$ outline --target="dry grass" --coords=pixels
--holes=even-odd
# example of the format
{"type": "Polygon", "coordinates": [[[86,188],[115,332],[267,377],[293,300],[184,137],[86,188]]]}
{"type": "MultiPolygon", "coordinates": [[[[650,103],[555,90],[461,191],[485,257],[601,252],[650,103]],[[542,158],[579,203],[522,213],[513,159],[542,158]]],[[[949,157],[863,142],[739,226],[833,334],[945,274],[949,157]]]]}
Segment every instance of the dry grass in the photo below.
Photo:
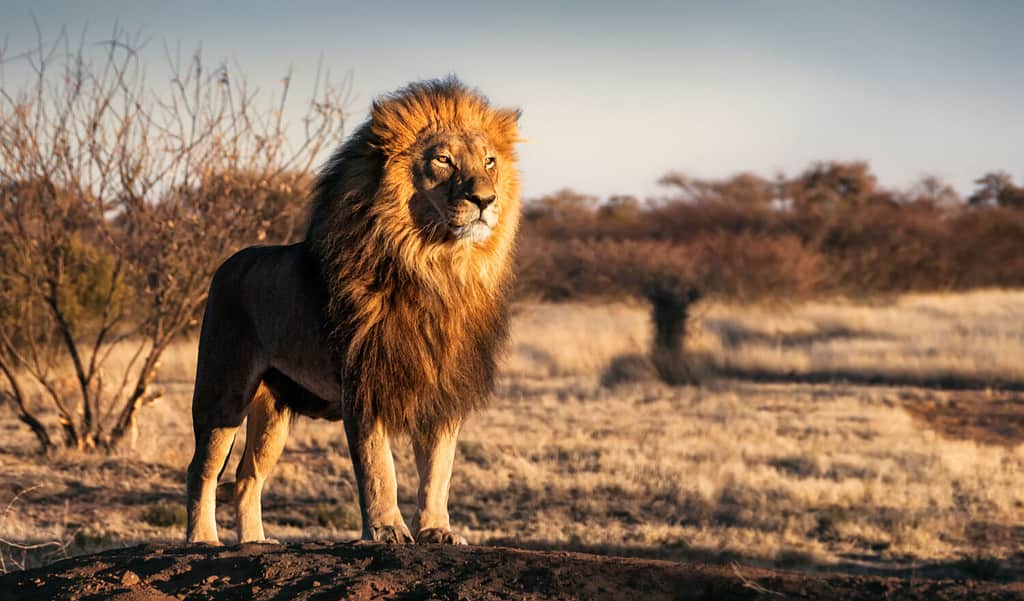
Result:
{"type": "Polygon", "coordinates": [[[975,381],[1024,382],[1024,292],[987,290],[954,295],[921,294],[907,295],[873,305],[838,303],[809,303],[782,313],[771,309],[724,305],[709,306],[702,316],[694,347],[706,356],[713,367],[720,370],[804,375],[827,374],[861,375],[922,382],[964,379],[975,381]]]}
{"type": "MultiPolygon", "coordinates": [[[[924,574],[970,568],[972,558],[993,558],[999,574],[1017,573],[1024,548],[1024,447],[1018,439],[996,445],[939,434],[911,408],[927,402],[944,408],[965,397],[954,391],[822,383],[758,383],[707,378],[701,387],[669,387],[652,381],[601,387],[601,373],[616,356],[644,351],[648,338],[646,308],[626,305],[534,305],[519,307],[499,392],[493,406],[470,419],[463,436],[452,495],[452,518],[472,542],[567,548],[662,557],[741,561],[771,565],[910,570],[924,574]]],[[[1024,381],[1024,293],[990,291],[957,296],[910,296],[873,306],[822,303],[786,308],[707,306],[699,311],[695,351],[705,357],[706,369],[770,371],[774,373],[851,372],[926,379],[952,376],[1024,381]]],[[[62,455],[45,464],[31,454],[32,440],[5,412],[0,432],[10,442],[0,453],[0,504],[25,487],[38,485],[0,525],[0,538],[25,542],[62,539],[73,552],[140,541],[181,540],[184,535],[173,506],[183,501],[184,467],[192,451],[188,408],[195,346],[183,342],[164,359],[164,399],[141,412],[138,448],[114,457],[62,455]]],[[[353,479],[340,424],[299,419],[264,500],[268,534],[280,538],[355,538],[353,479]]],[[[397,454],[402,509],[411,517],[416,469],[404,443],[397,454]]],[[[225,537],[230,540],[231,511],[220,513],[225,537]]]]}
{"type": "MultiPolygon", "coordinates": [[[[821,377],[825,379],[876,379],[925,383],[961,380],[1001,383],[1024,383],[1024,291],[985,290],[959,294],[912,294],[867,304],[838,301],[809,303],[789,306],[703,303],[696,306],[694,327],[688,345],[697,368],[707,375],[729,374],[821,377]]],[[[522,307],[516,321],[507,372],[513,376],[585,375],[606,367],[615,356],[645,352],[651,339],[647,307],[641,304],[592,305],[545,304],[522,307]]]]}

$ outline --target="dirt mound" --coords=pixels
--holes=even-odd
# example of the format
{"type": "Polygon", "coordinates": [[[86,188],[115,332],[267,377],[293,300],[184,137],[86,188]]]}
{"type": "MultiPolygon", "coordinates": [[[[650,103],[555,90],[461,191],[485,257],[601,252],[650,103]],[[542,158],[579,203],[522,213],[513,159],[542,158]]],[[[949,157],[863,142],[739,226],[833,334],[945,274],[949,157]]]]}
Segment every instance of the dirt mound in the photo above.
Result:
{"type": "Polygon", "coordinates": [[[963,581],[920,580],[841,575],[811,575],[727,566],[709,566],[559,552],[542,552],[490,547],[404,546],[327,542],[280,545],[245,545],[236,547],[170,546],[145,545],[74,558],[45,567],[0,577],[0,598],[20,601],[62,599],[72,600],[115,599],[119,600],[214,599],[220,600],[351,599],[673,599],[882,599],[1024,599],[1024,585],[963,581]]]}

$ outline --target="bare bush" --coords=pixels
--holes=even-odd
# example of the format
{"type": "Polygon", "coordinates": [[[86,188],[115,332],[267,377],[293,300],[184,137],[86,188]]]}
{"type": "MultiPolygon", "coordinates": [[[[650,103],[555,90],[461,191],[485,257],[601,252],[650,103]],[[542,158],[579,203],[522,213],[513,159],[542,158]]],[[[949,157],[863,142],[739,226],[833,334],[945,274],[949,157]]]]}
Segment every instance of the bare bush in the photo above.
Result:
{"type": "Polygon", "coordinates": [[[670,384],[681,384],[693,381],[693,375],[688,365],[684,352],[684,345],[692,306],[700,297],[698,290],[691,284],[671,274],[664,274],[650,278],[643,288],[644,294],[651,304],[651,313],[654,332],[652,339],[651,360],[661,379],[670,384]]]}
{"type": "Polygon", "coordinates": [[[301,132],[293,136],[284,117],[291,76],[269,103],[248,86],[245,79],[223,65],[209,70],[198,51],[185,60],[168,54],[170,86],[156,91],[147,83],[138,39],[116,30],[98,53],[83,44],[73,47],[65,35],[20,57],[30,67],[31,80],[17,90],[0,89],[0,353],[1,395],[10,398],[19,418],[33,430],[43,451],[61,445],[81,449],[114,449],[132,429],[137,409],[160,396],[152,386],[161,354],[171,341],[194,323],[214,267],[236,248],[262,239],[289,239],[306,203],[302,195],[313,160],[341,139],[346,86],[316,85],[301,122],[301,132]],[[60,427],[59,438],[48,429],[40,407],[55,409],[60,427]],[[125,363],[111,360],[114,355],[130,357],[125,363]]]}

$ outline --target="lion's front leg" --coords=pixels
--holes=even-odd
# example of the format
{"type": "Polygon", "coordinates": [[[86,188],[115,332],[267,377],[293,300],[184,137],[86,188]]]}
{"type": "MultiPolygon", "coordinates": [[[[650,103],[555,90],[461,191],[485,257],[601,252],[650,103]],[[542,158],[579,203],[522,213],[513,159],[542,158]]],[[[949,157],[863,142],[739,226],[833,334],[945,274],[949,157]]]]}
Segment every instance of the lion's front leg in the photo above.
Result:
{"type": "Polygon", "coordinates": [[[420,481],[417,500],[417,513],[413,523],[417,543],[430,543],[466,544],[466,539],[452,532],[447,508],[451,478],[461,422],[432,432],[415,434],[412,439],[420,481]]]}
{"type": "Polygon", "coordinates": [[[345,428],[357,484],[362,517],[362,540],[390,543],[412,543],[413,538],[401,515],[398,505],[396,474],[388,434],[379,419],[372,422],[355,417],[345,418],[345,428]]]}

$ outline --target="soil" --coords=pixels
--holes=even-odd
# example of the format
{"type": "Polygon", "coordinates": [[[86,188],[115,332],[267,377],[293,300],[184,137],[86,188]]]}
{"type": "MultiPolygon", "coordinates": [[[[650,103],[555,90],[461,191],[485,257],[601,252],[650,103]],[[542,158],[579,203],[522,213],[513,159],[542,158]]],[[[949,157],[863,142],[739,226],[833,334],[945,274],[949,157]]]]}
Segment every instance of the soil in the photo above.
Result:
{"type": "Polygon", "coordinates": [[[987,444],[1013,446],[1024,443],[1024,393],[1010,391],[990,390],[971,391],[971,390],[945,392],[941,394],[925,394],[905,393],[904,405],[913,416],[948,438],[968,439],[987,444]]]}
{"type": "Polygon", "coordinates": [[[0,576],[0,599],[15,601],[112,599],[122,601],[185,599],[191,600],[396,599],[496,600],[501,599],[633,599],[658,600],[821,599],[880,600],[1024,599],[1024,584],[953,580],[908,579],[836,574],[804,574],[733,566],[714,566],[558,552],[530,551],[496,547],[458,547],[431,545],[391,546],[361,543],[320,542],[279,545],[246,545],[231,547],[144,545],[73,558],[41,568],[0,576]]]}

